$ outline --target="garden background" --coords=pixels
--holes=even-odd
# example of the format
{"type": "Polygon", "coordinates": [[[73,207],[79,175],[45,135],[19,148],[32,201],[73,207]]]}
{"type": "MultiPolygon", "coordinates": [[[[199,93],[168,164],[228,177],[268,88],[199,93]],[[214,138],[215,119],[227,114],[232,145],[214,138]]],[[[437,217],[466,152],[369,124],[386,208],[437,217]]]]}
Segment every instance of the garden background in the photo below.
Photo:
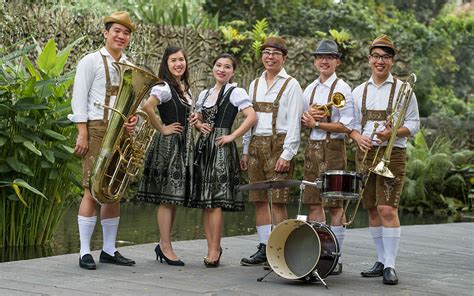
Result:
{"type": "MultiPolygon", "coordinates": [[[[399,1],[394,0],[348,1],[311,0],[237,1],[204,0],[188,1],[111,1],[75,0],[71,1],[1,1],[0,13],[0,246],[41,245],[49,243],[66,210],[79,202],[82,195],[79,185],[80,173],[80,159],[72,155],[76,133],[75,127],[65,118],[70,111],[71,92],[75,66],[80,57],[103,46],[102,17],[116,10],[128,10],[139,28],[133,35],[127,53],[135,63],[156,72],[165,46],[172,44],[182,46],[187,52],[195,94],[210,84],[211,61],[222,51],[233,53],[240,61],[235,80],[245,89],[260,72],[259,46],[266,36],[276,34],[284,36],[290,52],[285,69],[305,87],[318,76],[313,67],[311,53],[321,38],[332,38],[338,43],[344,55],[338,74],[354,88],[369,77],[367,58],[369,41],[381,34],[389,34],[398,48],[393,73],[402,79],[412,72],[418,76],[416,92],[424,129],[408,145],[407,175],[401,206],[401,210],[433,215],[453,215],[459,220],[472,214],[473,159],[474,35],[474,1],[423,0],[399,1]]],[[[302,179],[302,152],[297,156],[297,170],[294,178],[302,179]]],[[[302,151],[307,135],[303,132],[302,151]]],[[[129,198],[133,198],[133,184],[129,198]]]]}

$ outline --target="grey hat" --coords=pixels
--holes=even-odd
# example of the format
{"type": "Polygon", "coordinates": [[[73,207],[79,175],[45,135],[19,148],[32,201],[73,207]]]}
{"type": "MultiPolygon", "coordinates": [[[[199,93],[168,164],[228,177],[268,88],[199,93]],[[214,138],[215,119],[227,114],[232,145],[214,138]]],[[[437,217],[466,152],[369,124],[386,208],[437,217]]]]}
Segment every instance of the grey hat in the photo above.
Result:
{"type": "Polygon", "coordinates": [[[339,59],[342,55],[343,54],[338,51],[338,47],[335,41],[325,39],[327,40],[321,40],[318,44],[315,51],[314,50],[313,55],[331,54],[337,56],[339,59]]]}

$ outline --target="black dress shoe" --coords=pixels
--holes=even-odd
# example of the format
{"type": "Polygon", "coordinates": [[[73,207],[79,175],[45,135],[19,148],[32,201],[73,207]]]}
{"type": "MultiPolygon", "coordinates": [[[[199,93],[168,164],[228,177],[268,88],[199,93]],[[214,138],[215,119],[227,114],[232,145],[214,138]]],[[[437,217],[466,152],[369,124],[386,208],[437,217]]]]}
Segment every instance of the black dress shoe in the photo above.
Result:
{"type": "Polygon", "coordinates": [[[112,256],[107,253],[103,251],[102,251],[100,255],[100,257],[99,262],[104,263],[110,263],[118,265],[127,266],[131,266],[135,264],[135,261],[132,260],[124,257],[117,251],[115,251],[114,256],[112,256]]]}
{"type": "Polygon", "coordinates": [[[338,262],[333,270],[330,274],[331,275],[338,275],[342,273],[343,266],[342,263],[338,262]]]}
{"type": "Polygon", "coordinates": [[[361,274],[362,277],[378,277],[383,275],[384,266],[385,265],[380,262],[377,261],[372,268],[362,271],[361,274]]]}
{"type": "Polygon", "coordinates": [[[219,266],[220,264],[220,259],[223,251],[221,247],[218,259],[214,261],[209,260],[207,257],[204,257],[204,263],[207,268],[215,268],[219,266]]]}
{"type": "Polygon", "coordinates": [[[249,257],[251,258],[242,258],[240,264],[246,266],[250,266],[261,265],[267,262],[266,251],[266,245],[262,243],[260,243],[257,247],[258,251],[249,257]]]}
{"type": "Polygon", "coordinates": [[[398,283],[398,278],[394,268],[390,267],[388,267],[383,270],[383,283],[387,285],[397,285],[398,283]]]}
{"type": "Polygon", "coordinates": [[[185,264],[184,262],[178,259],[179,260],[172,260],[166,257],[162,251],[160,246],[159,244],[155,247],[156,259],[156,260],[160,259],[160,263],[162,263],[164,258],[165,262],[169,265],[176,266],[184,266],[185,264]]]}
{"type": "Polygon", "coordinates": [[[85,254],[85,255],[79,258],[79,265],[80,267],[85,269],[94,270],[96,269],[96,265],[94,260],[91,254],[85,254]]]}

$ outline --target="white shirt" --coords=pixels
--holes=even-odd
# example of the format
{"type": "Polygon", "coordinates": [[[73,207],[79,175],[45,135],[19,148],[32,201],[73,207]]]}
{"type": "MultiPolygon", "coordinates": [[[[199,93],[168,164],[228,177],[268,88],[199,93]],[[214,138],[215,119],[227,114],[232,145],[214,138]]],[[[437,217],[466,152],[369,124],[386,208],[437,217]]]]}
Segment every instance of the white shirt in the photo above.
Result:
{"type": "MultiPolygon", "coordinates": [[[[118,71],[112,64],[115,61],[111,54],[104,47],[97,51],[89,54],[80,60],[77,66],[74,83],[71,105],[73,114],[69,114],[68,119],[75,123],[87,122],[89,120],[102,120],[104,111],[103,107],[94,106],[94,102],[98,101],[104,104],[106,92],[106,78],[104,65],[101,54],[105,56],[108,64],[111,84],[117,86],[120,84],[120,77],[118,71]]],[[[118,62],[125,63],[129,63],[124,53],[118,62]]],[[[116,96],[111,96],[109,106],[114,106],[116,96]]],[[[108,112],[110,117],[112,112],[108,112]]]]}
{"type": "MultiPolygon", "coordinates": [[[[250,98],[245,89],[238,87],[236,87],[232,92],[229,99],[231,104],[236,107],[241,111],[246,108],[252,106],[252,102],[250,98]]],[[[196,105],[197,107],[197,112],[200,112],[202,109],[203,101],[205,97],[207,92],[212,93],[214,87],[208,90],[203,90],[199,95],[198,100],[196,105]]],[[[204,102],[204,107],[211,107],[215,105],[217,101],[212,101],[208,99],[204,102]]],[[[225,86],[224,93],[228,91],[229,88],[233,86],[237,86],[237,83],[227,83],[225,86]]]]}
{"type": "MultiPolygon", "coordinates": [[[[332,106],[331,111],[331,122],[338,122],[344,125],[347,129],[352,130],[354,123],[354,114],[353,100],[350,86],[341,79],[339,79],[334,89],[333,94],[337,92],[342,93],[344,96],[346,101],[344,107],[338,108],[332,106]]],[[[335,72],[332,76],[323,83],[321,83],[319,78],[312,82],[304,91],[304,101],[305,99],[304,110],[308,111],[311,98],[311,94],[316,86],[316,91],[313,100],[313,104],[324,105],[328,103],[328,97],[332,84],[338,78],[335,72]]],[[[323,130],[311,128],[310,139],[313,140],[325,140],[327,132],[323,130]]],[[[330,139],[344,139],[347,134],[343,133],[330,133],[330,139]]]]}
{"type": "MultiPolygon", "coordinates": [[[[276,134],[287,133],[283,145],[283,151],[280,157],[286,160],[291,160],[298,150],[300,142],[300,132],[301,128],[300,121],[303,111],[303,92],[297,80],[292,77],[283,93],[279,103],[279,108],[276,121],[276,134]]],[[[268,86],[265,79],[266,71],[264,71],[259,79],[256,100],[258,102],[264,102],[273,103],[285,81],[289,76],[283,68],[275,78],[272,85],[268,86]]],[[[254,128],[249,130],[243,137],[243,154],[248,154],[250,140],[252,135],[261,136],[268,136],[272,135],[272,113],[256,112],[257,116],[257,122],[254,128]]],[[[253,99],[254,88],[255,80],[250,84],[249,91],[249,96],[253,99]]]]}
{"type": "MultiPolygon", "coordinates": [[[[389,74],[386,80],[379,87],[375,84],[372,77],[369,79],[367,92],[366,105],[367,110],[386,110],[392,85],[394,81],[392,74],[389,74]]],[[[354,117],[355,122],[354,129],[366,137],[370,137],[372,133],[375,121],[367,120],[366,124],[363,131],[362,130],[361,122],[362,118],[362,100],[365,84],[365,82],[354,89],[353,93],[354,103],[354,117]]],[[[406,112],[404,120],[400,127],[405,127],[410,131],[410,135],[413,136],[420,128],[420,123],[418,106],[415,94],[413,93],[406,112]]],[[[407,143],[407,137],[396,137],[394,147],[405,148],[407,143]]],[[[394,112],[396,107],[395,105],[402,82],[403,81],[398,80],[394,94],[392,108],[394,112]]],[[[384,130],[385,119],[384,121],[379,121],[378,131],[384,130]]],[[[374,137],[373,145],[378,145],[375,141],[377,137],[374,137]]],[[[380,146],[386,146],[388,142],[384,142],[380,146]]],[[[392,122],[395,123],[397,118],[392,122]]]]}
{"type": "MultiPolygon", "coordinates": [[[[172,99],[172,95],[170,87],[168,83],[164,81],[164,84],[160,84],[153,86],[149,96],[153,96],[159,100],[160,104],[166,103],[172,99]]],[[[192,101],[192,96],[190,92],[188,90],[188,92],[184,94],[188,104],[191,105],[192,101]]]]}

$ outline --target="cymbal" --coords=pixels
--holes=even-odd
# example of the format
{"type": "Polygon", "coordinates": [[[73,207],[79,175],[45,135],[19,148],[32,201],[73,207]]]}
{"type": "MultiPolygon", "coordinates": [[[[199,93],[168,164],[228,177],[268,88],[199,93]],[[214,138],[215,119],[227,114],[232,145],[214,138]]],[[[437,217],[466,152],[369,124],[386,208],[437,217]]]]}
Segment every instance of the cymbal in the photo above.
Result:
{"type": "Polygon", "coordinates": [[[301,181],[292,179],[288,180],[270,180],[258,182],[250,183],[251,184],[242,185],[238,188],[242,191],[245,190],[260,190],[277,189],[298,186],[301,184],[301,181]]]}

